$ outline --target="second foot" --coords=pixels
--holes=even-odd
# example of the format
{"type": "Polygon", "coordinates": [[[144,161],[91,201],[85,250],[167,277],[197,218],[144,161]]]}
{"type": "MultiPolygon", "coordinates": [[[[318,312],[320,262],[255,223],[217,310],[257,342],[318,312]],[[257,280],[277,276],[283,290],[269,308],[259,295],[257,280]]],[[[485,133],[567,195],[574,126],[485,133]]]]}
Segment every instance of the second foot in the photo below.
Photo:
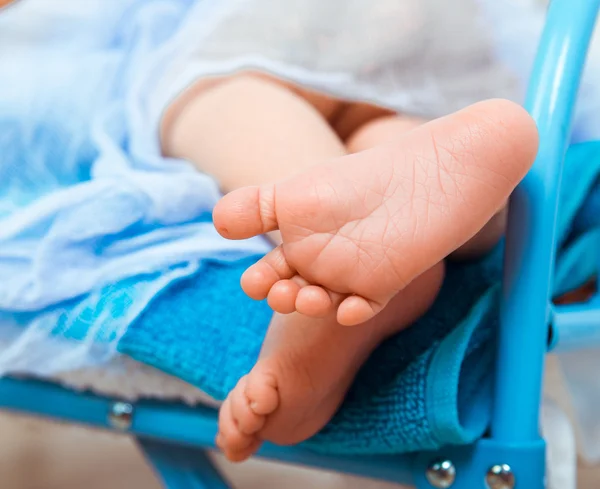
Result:
{"type": "Polygon", "coordinates": [[[437,295],[443,279],[444,265],[440,263],[423,274],[396,296],[380,314],[360,328],[347,328],[335,322],[335,315],[320,319],[309,318],[296,314],[283,316],[275,315],[267,334],[259,360],[250,373],[241,379],[222,405],[219,415],[219,432],[216,443],[229,460],[237,462],[247,459],[258,450],[264,440],[285,446],[302,442],[318,432],[330,419],[339,407],[358,370],[376,346],[414,321],[428,309],[437,295]]]}

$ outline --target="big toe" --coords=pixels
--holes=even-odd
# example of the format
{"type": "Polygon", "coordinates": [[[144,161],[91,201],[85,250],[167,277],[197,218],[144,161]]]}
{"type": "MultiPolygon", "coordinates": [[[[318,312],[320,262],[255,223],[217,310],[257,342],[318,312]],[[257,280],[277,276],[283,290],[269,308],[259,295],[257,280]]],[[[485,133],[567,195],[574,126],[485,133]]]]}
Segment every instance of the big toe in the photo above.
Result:
{"type": "Polygon", "coordinates": [[[279,406],[280,401],[276,376],[265,368],[259,362],[249,374],[241,379],[222,405],[219,414],[219,432],[216,439],[216,443],[229,461],[236,462],[243,461],[256,452],[262,443],[260,433],[268,418],[279,406]]]}
{"type": "Polygon", "coordinates": [[[213,211],[213,222],[218,232],[224,237],[230,239],[245,239],[272,231],[277,230],[277,221],[275,211],[275,185],[266,185],[259,187],[244,187],[231,192],[223,197],[216,205],[213,211]]]}
{"type": "Polygon", "coordinates": [[[228,459],[232,461],[239,461],[243,460],[242,455],[247,453],[246,457],[250,455],[252,451],[256,449],[258,438],[254,433],[250,434],[243,432],[240,428],[238,421],[234,416],[232,410],[232,397],[236,395],[234,390],[222,405],[219,414],[219,432],[216,439],[216,444],[223,452],[228,459]]]}

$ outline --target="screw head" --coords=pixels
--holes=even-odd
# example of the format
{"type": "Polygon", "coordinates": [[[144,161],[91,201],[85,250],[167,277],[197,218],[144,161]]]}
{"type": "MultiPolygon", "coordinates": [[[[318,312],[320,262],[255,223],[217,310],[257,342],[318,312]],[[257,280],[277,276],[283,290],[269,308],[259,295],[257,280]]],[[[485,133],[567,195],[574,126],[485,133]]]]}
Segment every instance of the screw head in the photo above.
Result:
{"type": "Polygon", "coordinates": [[[489,489],[514,489],[516,481],[515,482],[515,477],[510,466],[506,464],[499,465],[496,465],[490,468],[486,476],[486,482],[489,489]]]}
{"type": "Polygon", "coordinates": [[[119,401],[112,404],[110,410],[108,418],[110,425],[114,428],[121,431],[127,431],[131,427],[134,409],[130,403],[122,402],[119,401]]]}
{"type": "Polygon", "coordinates": [[[456,471],[452,462],[448,460],[441,461],[436,461],[430,465],[426,472],[426,477],[429,483],[434,487],[438,489],[446,489],[452,486],[456,477],[456,471]]]}

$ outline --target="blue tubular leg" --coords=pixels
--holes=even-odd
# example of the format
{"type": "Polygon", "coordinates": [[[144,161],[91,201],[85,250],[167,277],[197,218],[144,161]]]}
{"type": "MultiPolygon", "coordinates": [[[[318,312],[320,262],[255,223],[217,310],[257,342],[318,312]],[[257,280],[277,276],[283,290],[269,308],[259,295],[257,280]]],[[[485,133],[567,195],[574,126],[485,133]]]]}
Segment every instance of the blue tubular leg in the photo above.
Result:
{"type": "Polygon", "coordinates": [[[592,348],[598,348],[600,345],[600,330],[598,326],[600,323],[600,305],[596,299],[590,303],[562,305],[559,307],[553,307],[552,324],[555,337],[555,344],[551,345],[554,352],[561,352],[592,348]]]}
{"type": "Polygon", "coordinates": [[[537,122],[540,136],[539,152],[533,167],[514,194],[510,205],[505,267],[504,285],[492,434],[494,441],[516,445],[534,443],[539,439],[539,412],[548,324],[549,302],[555,250],[554,231],[562,165],[568,142],[573,109],[600,0],[552,0],[547,15],[547,21],[532,75],[526,105],[527,109],[537,122]]]}
{"type": "Polygon", "coordinates": [[[160,442],[144,439],[137,442],[139,446],[163,482],[165,489],[231,489],[204,451],[187,447],[167,444],[160,442]]]}

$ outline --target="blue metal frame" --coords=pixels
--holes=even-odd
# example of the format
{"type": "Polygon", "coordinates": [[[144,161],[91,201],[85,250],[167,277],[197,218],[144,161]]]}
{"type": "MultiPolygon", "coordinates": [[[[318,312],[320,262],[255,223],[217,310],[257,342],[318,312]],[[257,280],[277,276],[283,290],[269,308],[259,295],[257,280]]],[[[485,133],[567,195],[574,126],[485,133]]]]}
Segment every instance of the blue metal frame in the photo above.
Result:
{"type": "MultiPolygon", "coordinates": [[[[176,403],[145,401],[134,403],[130,426],[116,427],[111,421],[111,414],[114,404],[122,402],[85,393],[78,393],[50,383],[3,378],[0,382],[0,405],[7,410],[82,424],[98,428],[115,430],[130,434],[136,438],[140,447],[168,489],[225,489],[229,487],[206,456],[206,450],[215,449],[214,440],[217,430],[217,411],[202,406],[193,408],[176,403]]],[[[483,481],[487,470],[494,465],[508,464],[516,475],[522,488],[541,489],[544,471],[544,446],[542,441],[526,446],[507,446],[486,438],[473,446],[452,447],[436,453],[426,452],[418,454],[356,457],[321,455],[299,447],[279,447],[269,444],[263,446],[258,456],[287,463],[329,470],[398,483],[415,485],[423,489],[432,487],[425,477],[426,469],[438,459],[450,460],[456,468],[456,483],[451,487],[471,489],[486,489],[483,481]]]]}
{"type": "Polygon", "coordinates": [[[138,445],[165,485],[166,489],[230,489],[224,478],[214,466],[204,451],[180,445],[175,446],[147,439],[139,439],[138,445]]]}
{"type": "MultiPolygon", "coordinates": [[[[141,401],[135,403],[130,426],[125,429],[113,427],[110,416],[114,403],[120,401],[97,396],[92,394],[75,392],[51,383],[7,378],[0,380],[0,405],[3,409],[87,425],[92,427],[126,432],[136,437],[144,448],[151,442],[165,444],[167,454],[175,445],[199,452],[215,449],[214,439],[217,433],[217,411],[203,406],[190,407],[177,403],[154,401],[141,401]]],[[[325,469],[394,482],[412,483],[413,479],[415,456],[340,457],[321,455],[299,447],[280,447],[266,443],[261,450],[258,456],[283,462],[325,469]]],[[[154,462],[160,457],[155,448],[149,458],[154,462]]],[[[164,477],[166,471],[158,467],[158,472],[164,477]]]]}
{"type": "MultiPolygon", "coordinates": [[[[432,488],[425,475],[430,464],[439,459],[452,461],[456,470],[455,489],[486,489],[485,476],[491,466],[509,465],[520,489],[543,489],[545,478],[545,445],[538,432],[544,362],[547,346],[547,333],[551,322],[558,333],[555,347],[560,347],[561,331],[578,327],[582,338],[593,329],[586,326],[599,323],[600,315],[596,300],[588,304],[553,309],[549,303],[555,250],[555,223],[563,161],[569,139],[571,119],[589,42],[600,5],[600,0],[553,0],[548,10],[546,25],[531,78],[526,107],[538,124],[540,146],[536,162],[511,199],[505,263],[505,271],[493,417],[490,436],[471,446],[449,448],[436,453],[424,453],[402,456],[346,457],[323,456],[297,447],[282,448],[266,444],[258,455],[277,460],[414,485],[421,489],[432,488]]],[[[205,450],[213,449],[217,425],[216,411],[204,407],[192,408],[173,403],[144,401],[135,404],[130,424],[115,425],[110,416],[115,401],[93,395],[76,393],[52,384],[3,378],[0,382],[0,407],[110,429],[120,429],[136,437],[140,447],[168,489],[225,489],[229,487],[206,456],[205,450]]]]}
{"type": "Polygon", "coordinates": [[[599,0],[553,0],[548,10],[546,25],[532,74],[525,106],[537,122],[540,139],[538,156],[531,170],[513,194],[510,205],[506,252],[504,285],[494,412],[492,430],[494,438],[513,443],[528,443],[539,439],[539,408],[541,401],[543,370],[550,316],[550,294],[555,252],[555,225],[563,162],[568,143],[573,110],[587,52],[600,2],[599,0]]]}

